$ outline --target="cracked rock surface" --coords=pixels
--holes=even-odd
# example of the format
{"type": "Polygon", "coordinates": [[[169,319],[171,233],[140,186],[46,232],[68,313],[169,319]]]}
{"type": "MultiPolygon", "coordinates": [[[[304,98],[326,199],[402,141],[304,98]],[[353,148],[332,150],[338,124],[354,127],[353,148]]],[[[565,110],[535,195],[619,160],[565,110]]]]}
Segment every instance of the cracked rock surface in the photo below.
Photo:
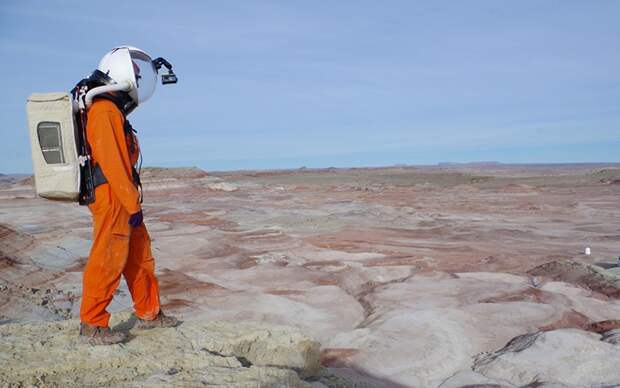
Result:
{"type": "MultiPolygon", "coordinates": [[[[83,343],[77,336],[79,323],[73,319],[53,323],[11,324],[0,326],[0,341],[2,348],[0,355],[0,385],[20,384],[26,386],[41,384],[47,386],[157,386],[163,384],[249,387],[270,386],[311,387],[303,378],[319,377],[319,344],[291,328],[253,324],[234,324],[223,322],[211,322],[203,324],[185,323],[176,328],[141,331],[130,330],[132,338],[127,343],[110,346],[93,346],[83,343]]],[[[115,330],[129,330],[130,326],[127,314],[121,314],[114,319],[125,320],[116,326],[115,330]]]]}

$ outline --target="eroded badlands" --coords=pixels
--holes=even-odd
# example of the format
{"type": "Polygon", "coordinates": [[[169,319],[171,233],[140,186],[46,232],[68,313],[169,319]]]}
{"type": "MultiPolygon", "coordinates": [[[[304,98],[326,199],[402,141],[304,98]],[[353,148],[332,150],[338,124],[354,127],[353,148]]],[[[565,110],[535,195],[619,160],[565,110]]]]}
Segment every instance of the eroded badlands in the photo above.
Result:
{"type": "MultiPolygon", "coordinates": [[[[133,377],[125,368],[96,381],[84,380],[83,384],[136,385],[182,382],[195,385],[208,383],[224,386],[354,386],[461,387],[477,384],[498,387],[516,387],[539,383],[552,387],[599,387],[620,384],[620,270],[616,265],[620,247],[620,170],[615,166],[514,166],[493,165],[411,168],[301,170],[274,172],[245,172],[208,174],[196,169],[147,169],[144,174],[146,223],[152,237],[165,310],[186,320],[181,327],[162,334],[152,344],[147,336],[137,336],[120,351],[93,351],[70,343],[76,322],[79,311],[82,267],[87,259],[91,235],[90,216],[87,208],[35,198],[31,178],[4,180],[0,184],[0,360],[20,360],[12,370],[0,372],[0,383],[40,381],[28,364],[39,366],[37,342],[49,338],[40,348],[66,358],[86,354],[96,365],[110,366],[129,349],[138,353],[166,349],[160,338],[169,338],[171,349],[161,355],[161,368],[143,369],[133,377]],[[207,331],[210,324],[247,334],[246,325],[282,327],[318,343],[315,355],[325,368],[306,373],[293,362],[277,368],[267,362],[241,365],[246,353],[217,354],[208,349],[202,360],[183,333],[207,331]],[[173,363],[190,354],[194,365],[173,363]],[[583,255],[585,247],[591,247],[592,255],[583,255]],[[60,326],[57,336],[48,332],[60,326]]],[[[49,385],[66,383],[68,376],[81,375],[79,366],[38,371],[49,385]]],[[[120,318],[131,312],[131,300],[123,284],[110,308],[120,318]]]]}

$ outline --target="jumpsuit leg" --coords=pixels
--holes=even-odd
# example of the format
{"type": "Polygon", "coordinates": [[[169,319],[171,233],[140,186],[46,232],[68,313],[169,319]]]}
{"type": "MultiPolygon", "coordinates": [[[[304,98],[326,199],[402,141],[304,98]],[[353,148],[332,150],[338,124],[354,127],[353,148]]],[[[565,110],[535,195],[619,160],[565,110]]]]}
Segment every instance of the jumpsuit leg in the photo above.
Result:
{"type": "Polygon", "coordinates": [[[126,265],[129,252],[130,240],[130,228],[128,224],[129,214],[125,211],[120,202],[111,192],[108,183],[96,188],[96,202],[88,207],[93,215],[94,239],[83,277],[83,293],[80,314],[81,321],[90,325],[108,327],[110,313],[105,310],[111,301],[120,281],[120,277],[126,265]]]}
{"type": "Polygon", "coordinates": [[[151,250],[151,243],[149,235],[144,224],[132,229],[129,244],[129,255],[123,274],[127,282],[134,304],[135,314],[140,318],[147,320],[151,320],[156,318],[160,309],[160,300],[158,282],[154,273],[155,265],[151,250]]]}

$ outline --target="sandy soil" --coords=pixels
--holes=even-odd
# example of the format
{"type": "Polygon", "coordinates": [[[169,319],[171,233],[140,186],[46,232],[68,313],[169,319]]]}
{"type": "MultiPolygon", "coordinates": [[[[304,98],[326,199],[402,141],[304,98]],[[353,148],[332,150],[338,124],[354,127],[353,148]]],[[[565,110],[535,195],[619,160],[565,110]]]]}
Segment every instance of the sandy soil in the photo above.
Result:
{"type": "MultiPolygon", "coordinates": [[[[516,386],[523,383],[518,367],[497,361],[480,364],[481,356],[500,351],[515,338],[526,334],[549,332],[550,338],[563,338],[568,330],[578,330],[586,341],[600,341],[620,326],[620,270],[616,264],[620,248],[620,167],[612,165],[518,166],[491,165],[357,169],[341,169],[219,173],[208,174],[196,169],[148,169],[144,175],[146,222],[152,237],[165,309],[190,322],[219,320],[235,322],[253,321],[294,326],[322,344],[322,364],[341,374],[360,374],[382,386],[444,387],[493,382],[499,386],[516,386]],[[585,246],[592,247],[592,256],[583,255],[585,246]]],[[[35,198],[31,179],[0,181],[0,323],[76,318],[79,309],[81,272],[88,255],[91,233],[88,208],[35,198]]],[[[620,383],[620,377],[608,372],[597,381],[556,370],[539,374],[549,381],[567,386],[594,386],[599,383],[620,383]]],[[[114,312],[131,310],[131,300],[123,284],[110,308],[114,312]]],[[[600,351],[613,352],[607,358],[613,361],[619,346],[605,342],[600,351]]]]}

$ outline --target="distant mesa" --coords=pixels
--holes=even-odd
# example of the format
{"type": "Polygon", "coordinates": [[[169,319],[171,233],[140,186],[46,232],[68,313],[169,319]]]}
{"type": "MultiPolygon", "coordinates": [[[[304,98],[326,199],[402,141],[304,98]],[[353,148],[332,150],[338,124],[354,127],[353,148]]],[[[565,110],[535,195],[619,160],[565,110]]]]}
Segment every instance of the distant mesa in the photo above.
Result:
{"type": "Polygon", "coordinates": [[[162,167],[144,167],[141,173],[141,177],[147,179],[170,179],[172,178],[179,179],[202,178],[208,175],[205,171],[197,167],[176,167],[172,168],[162,167]]]}
{"type": "Polygon", "coordinates": [[[11,184],[19,181],[25,177],[27,177],[27,175],[19,174],[6,174],[0,173],[0,183],[7,183],[11,184]]]}
{"type": "Polygon", "coordinates": [[[482,167],[495,166],[502,165],[502,163],[497,161],[480,161],[478,162],[441,162],[437,164],[437,165],[441,167],[452,166],[459,166],[478,167],[482,167]]]}

